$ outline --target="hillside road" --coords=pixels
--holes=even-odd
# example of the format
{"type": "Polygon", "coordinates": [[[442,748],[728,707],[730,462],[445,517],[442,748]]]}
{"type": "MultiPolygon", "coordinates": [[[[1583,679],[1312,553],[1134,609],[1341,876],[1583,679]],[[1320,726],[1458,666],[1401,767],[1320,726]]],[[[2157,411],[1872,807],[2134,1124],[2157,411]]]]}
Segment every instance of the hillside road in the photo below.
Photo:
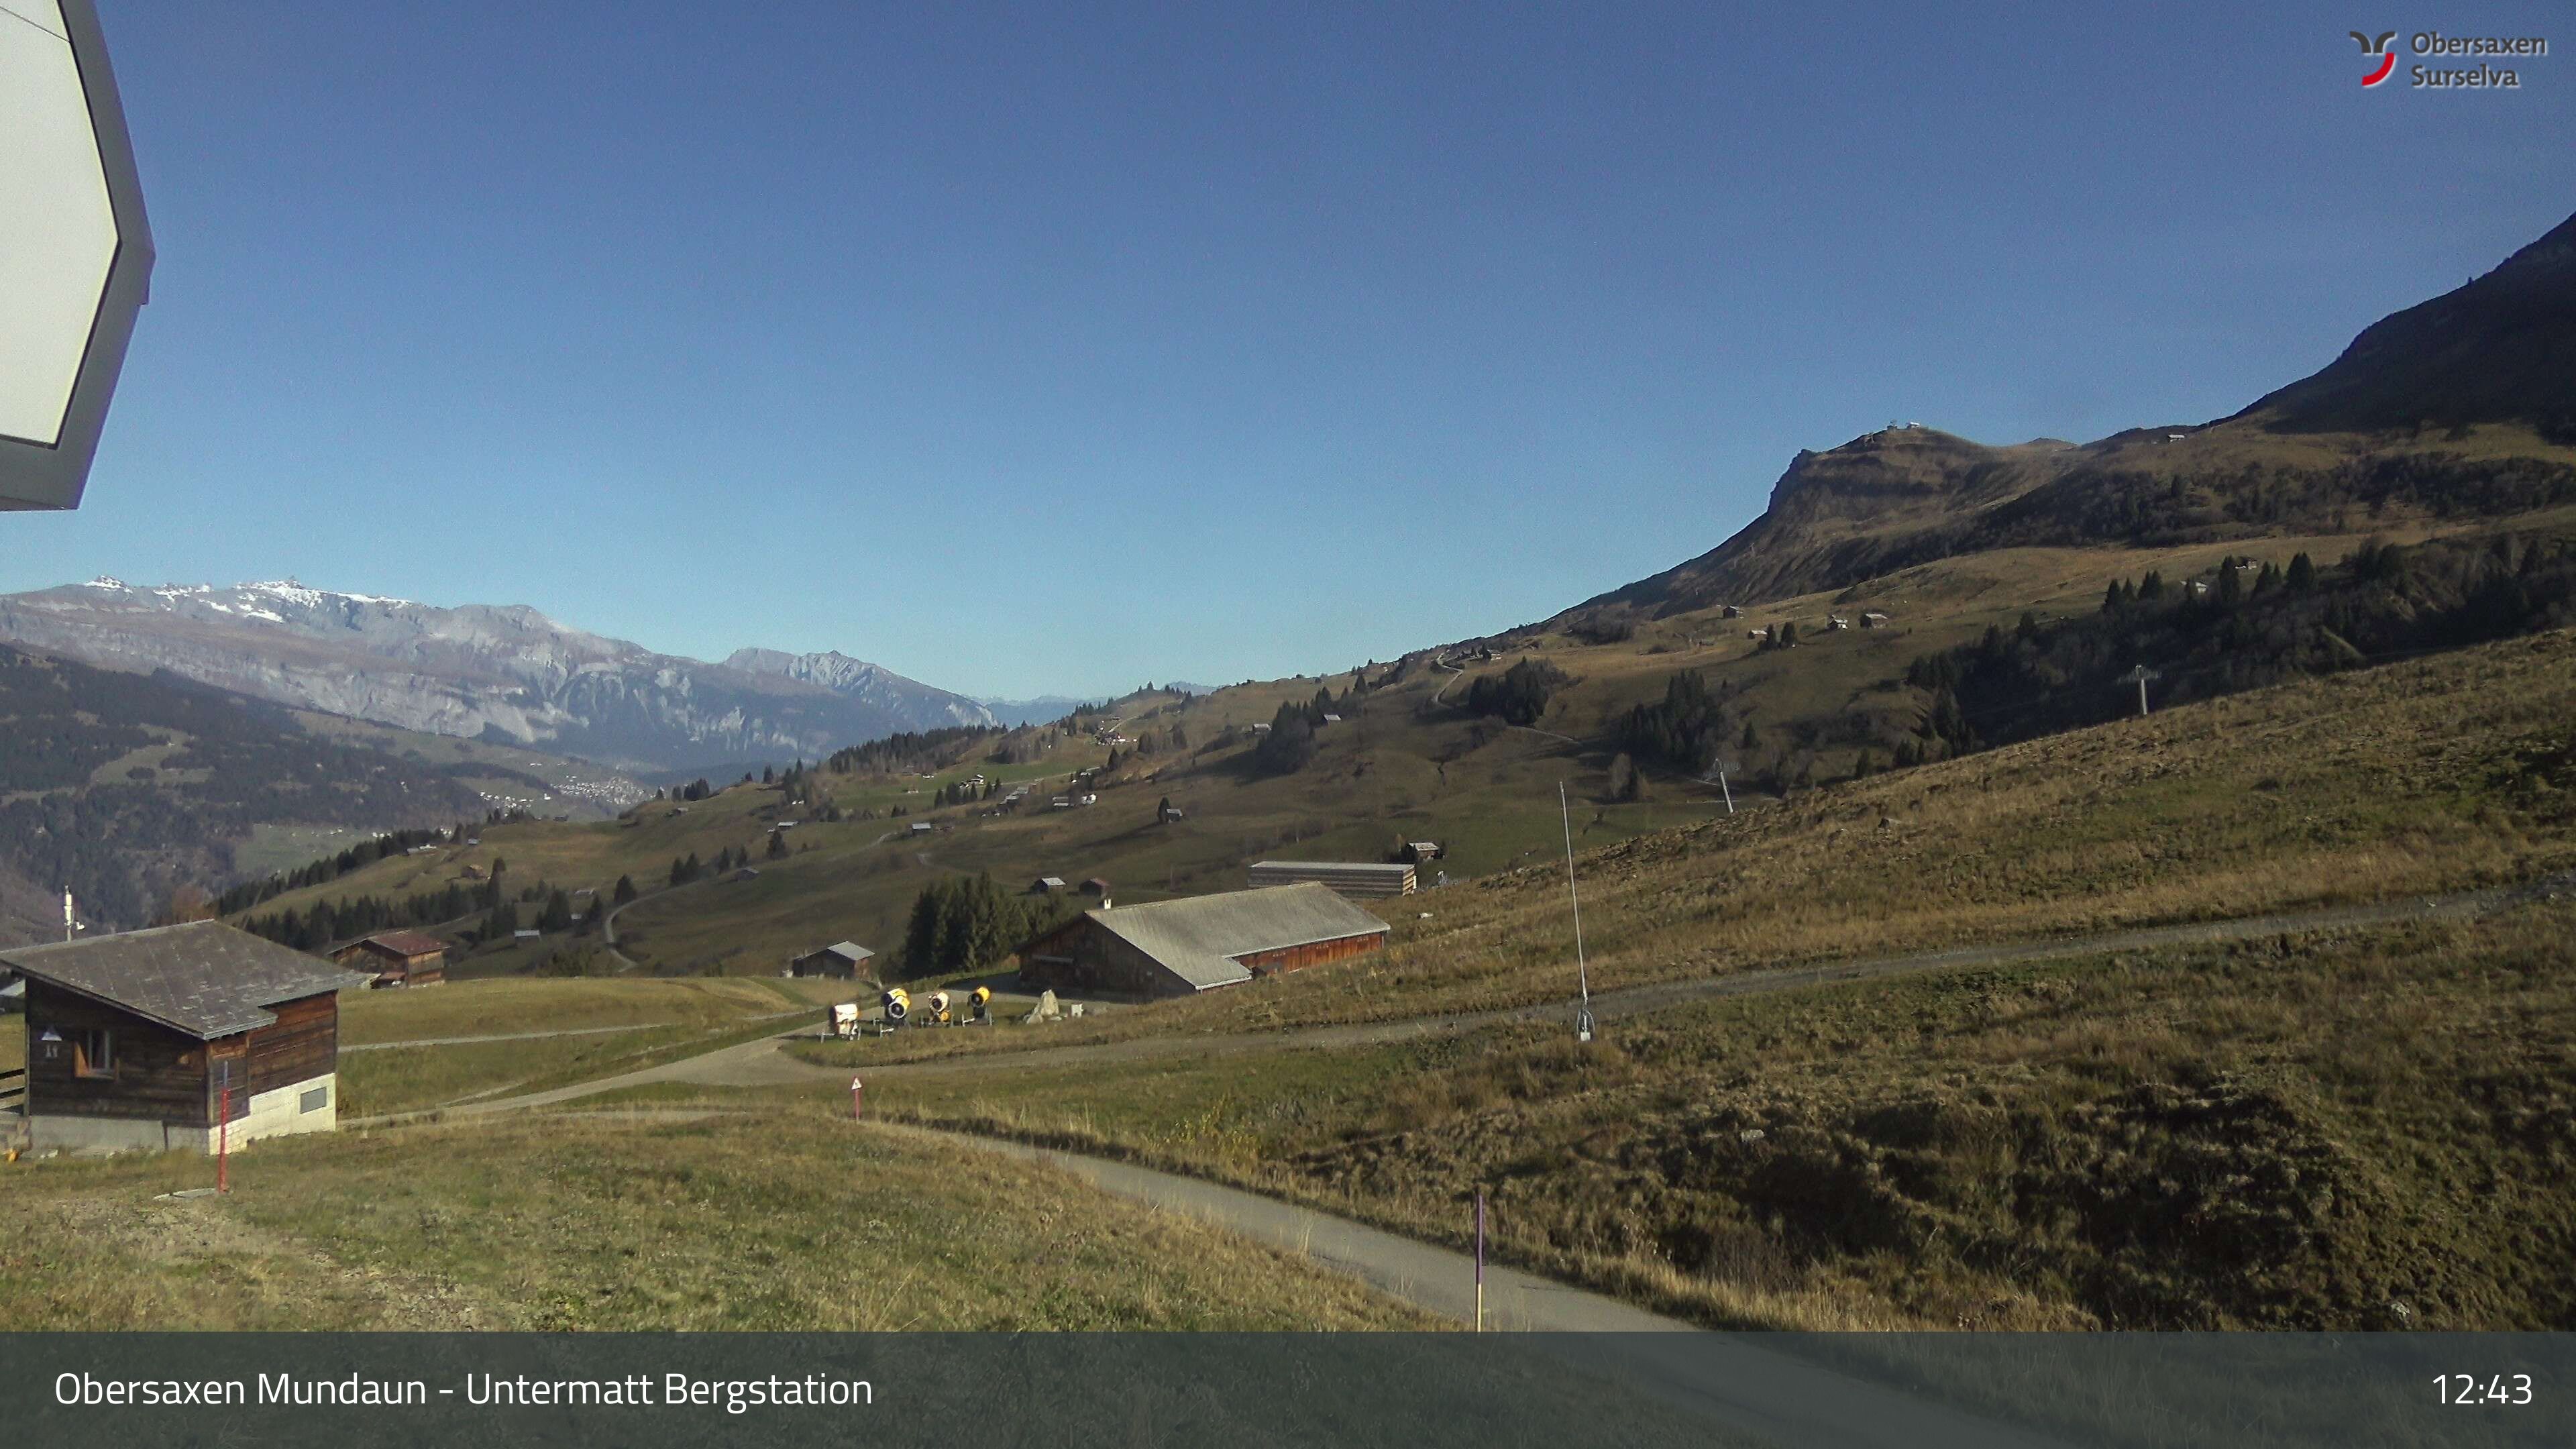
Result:
{"type": "MultiPolygon", "coordinates": [[[[1507,1332],[1621,1335],[1596,1345],[1559,1342],[1551,1346],[1684,1410],[1781,1445],[1829,1444],[1860,1449],[2037,1449],[2043,1440],[1764,1346],[1755,1337],[1711,1333],[1614,1298],[1487,1262],[1484,1327],[1507,1332]]],[[[1476,1264],[1472,1256],[1204,1180],[1004,1140],[882,1124],[873,1129],[1006,1155],[1069,1173],[1098,1189],[1203,1222],[1351,1275],[1395,1297],[1466,1325],[1474,1320],[1476,1264]]]]}

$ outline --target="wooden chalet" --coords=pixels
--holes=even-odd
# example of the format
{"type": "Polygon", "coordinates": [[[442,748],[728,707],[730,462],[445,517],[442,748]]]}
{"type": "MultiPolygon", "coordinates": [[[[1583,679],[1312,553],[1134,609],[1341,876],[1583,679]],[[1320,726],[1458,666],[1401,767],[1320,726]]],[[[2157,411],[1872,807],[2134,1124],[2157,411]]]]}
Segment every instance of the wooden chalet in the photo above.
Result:
{"type": "Polygon", "coordinates": [[[218,922],[202,921],[61,943],[0,950],[0,962],[26,978],[27,1083],[24,1113],[36,1148],[214,1151],[221,1123],[232,1146],[282,1133],[330,1130],[336,1125],[337,992],[372,979],[218,922]]]}
{"type": "Polygon", "coordinates": [[[435,936],[415,931],[394,931],[366,937],[332,953],[332,960],[352,970],[371,973],[376,988],[441,985],[448,943],[435,936]]]}
{"type": "Polygon", "coordinates": [[[845,940],[792,959],[790,965],[790,975],[798,977],[818,977],[836,979],[854,979],[868,969],[866,964],[875,954],[869,949],[845,940]]]}

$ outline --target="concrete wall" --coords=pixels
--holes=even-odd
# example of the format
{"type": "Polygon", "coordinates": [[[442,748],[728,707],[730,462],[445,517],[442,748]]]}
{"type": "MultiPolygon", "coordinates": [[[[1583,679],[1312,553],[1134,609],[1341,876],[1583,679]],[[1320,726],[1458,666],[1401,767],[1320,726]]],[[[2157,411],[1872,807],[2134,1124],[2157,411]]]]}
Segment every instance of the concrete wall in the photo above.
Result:
{"type": "MultiPolygon", "coordinates": [[[[27,1118],[34,1149],[133,1151],[181,1150],[211,1154],[217,1149],[218,1134],[215,1128],[142,1120],[38,1113],[27,1118]]],[[[229,1146],[236,1150],[257,1139],[293,1133],[335,1130],[338,1104],[336,1073],[328,1073],[251,1096],[246,1113],[234,1119],[229,1128],[229,1146]],[[323,1093],[320,1107],[304,1110],[304,1095],[316,1091],[323,1093]]]]}

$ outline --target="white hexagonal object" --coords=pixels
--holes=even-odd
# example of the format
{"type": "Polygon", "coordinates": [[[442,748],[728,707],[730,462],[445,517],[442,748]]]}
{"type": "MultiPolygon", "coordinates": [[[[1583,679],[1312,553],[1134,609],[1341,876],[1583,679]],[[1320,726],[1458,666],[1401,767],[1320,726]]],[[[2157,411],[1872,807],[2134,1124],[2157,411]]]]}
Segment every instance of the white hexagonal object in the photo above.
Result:
{"type": "Polygon", "coordinates": [[[153,253],[122,115],[90,0],[0,0],[0,155],[0,508],[67,508],[77,506],[135,316],[147,293],[153,253]]]}

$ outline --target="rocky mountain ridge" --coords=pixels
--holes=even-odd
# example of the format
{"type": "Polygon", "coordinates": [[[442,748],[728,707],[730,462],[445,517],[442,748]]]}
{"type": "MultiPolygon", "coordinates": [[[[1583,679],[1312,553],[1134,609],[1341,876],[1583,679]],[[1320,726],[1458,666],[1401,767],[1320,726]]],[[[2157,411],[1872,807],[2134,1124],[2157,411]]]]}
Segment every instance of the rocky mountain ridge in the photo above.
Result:
{"type": "Polygon", "coordinates": [[[2046,439],[1999,448],[1914,424],[1894,424],[1823,452],[1801,451],[1776,482],[1765,512],[1710,552],[1577,605],[1548,624],[1578,628],[1839,588],[1936,559],[2000,548],[2115,544],[2154,547],[2287,533],[2326,532],[2415,518],[2505,517],[2576,501],[2576,216],[2464,286],[2371,324],[2328,366],[2212,423],[2135,428],[2082,445],[2046,439]]]}
{"type": "Polygon", "coordinates": [[[105,577],[78,585],[0,596],[0,638],[113,669],[156,670],[268,700],[433,733],[507,741],[626,768],[828,754],[834,748],[900,731],[994,722],[981,704],[835,652],[799,655],[745,648],[718,664],[670,655],[559,623],[528,606],[436,606],[384,596],[309,588],[292,579],[236,585],[174,584],[145,589],[105,577]]]}

